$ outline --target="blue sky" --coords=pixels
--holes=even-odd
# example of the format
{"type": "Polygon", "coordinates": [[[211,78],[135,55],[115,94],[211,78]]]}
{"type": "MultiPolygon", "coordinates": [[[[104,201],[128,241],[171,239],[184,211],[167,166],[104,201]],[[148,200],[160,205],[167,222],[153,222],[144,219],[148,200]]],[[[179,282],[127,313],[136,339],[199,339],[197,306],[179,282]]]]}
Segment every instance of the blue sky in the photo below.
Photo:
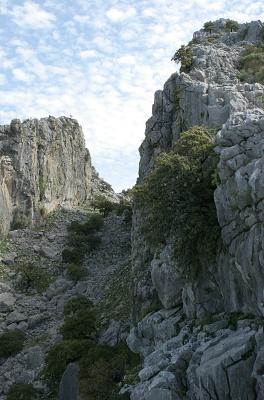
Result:
{"type": "Polygon", "coordinates": [[[238,1],[212,0],[136,0],[132,1],[122,0],[0,0],[0,123],[8,123],[13,118],[24,118],[66,115],[76,117],[82,126],[94,165],[102,176],[118,191],[131,186],[135,183],[138,167],[138,148],[144,137],[145,122],[150,115],[155,90],[161,89],[165,81],[178,67],[169,60],[177,48],[191,39],[193,31],[200,29],[205,21],[222,17],[235,19],[241,22],[259,19],[264,20],[264,7],[262,1],[242,0],[238,1]]]}

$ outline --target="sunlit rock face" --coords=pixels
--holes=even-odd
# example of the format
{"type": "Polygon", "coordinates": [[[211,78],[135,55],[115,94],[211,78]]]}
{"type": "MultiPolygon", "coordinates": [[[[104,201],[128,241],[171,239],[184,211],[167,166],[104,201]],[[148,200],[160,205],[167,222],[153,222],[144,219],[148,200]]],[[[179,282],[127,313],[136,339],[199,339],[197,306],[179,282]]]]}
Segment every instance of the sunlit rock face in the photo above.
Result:
{"type": "Polygon", "coordinates": [[[91,164],[91,159],[88,151],[85,147],[84,137],[81,128],[76,120],[64,117],[56,118],[51,117],[47,118],[22,121],[18,120],[13,120],[10,125],[0,126],[0,231],[5,232],[12,228],[33,224],[47,214],[60,206],[72,206],[86,201],[91,196],[93,170],[91,164]]]}

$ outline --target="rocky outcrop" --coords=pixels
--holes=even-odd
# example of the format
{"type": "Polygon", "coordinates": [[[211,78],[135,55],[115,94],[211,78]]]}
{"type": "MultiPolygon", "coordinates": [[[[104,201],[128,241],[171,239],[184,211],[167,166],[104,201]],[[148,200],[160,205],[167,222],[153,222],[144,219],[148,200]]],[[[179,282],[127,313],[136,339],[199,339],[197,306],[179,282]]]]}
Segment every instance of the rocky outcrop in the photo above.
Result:
{"type": "Polygon", "coordinates": [[[5,232],[11,228],[21,227],[34,223],[47,214],[61,206],[71,206],[85,202],[90,197],[92,189],[92,177],[93,173],[90,155],[85,146],[82,130],[76,120],[64,117],[56,118],[50,117],[38,120],[34,119],[25,121],[13,120],[10,125],[0,127],[0,207],[1,211],[0,222],[0,232],[5,232]]]}
{"type": "Polygon", "coordinates": [[[237,327],[228,328],[229,322],[225,315],[219,315],[215,321],[199,323],[184,320],[182,310],[175,309],[170,311],[162,310],[146,317],[132,330],[127,340],[130,347],[140,353],[144,358],[143,368],[139,373],[139,383],[133,387],[128,388],[131,400],[195,400],[228,399],[232,400],[243,399],[262,399],[264,394],[262,378],[263,366],[263,350],[264,338],[262,322],[257,320],[243,320],[237,321],[237,327]]]}
{"type": "Polygon", "coordinates": [[[187,73],[174,73],[165,84],[163,91],[156,91],[152,116],[146,123],[146,136],[140,148],[139,184],[152,169],[157,157],[161,152],[170,150],[180,136],[181,132],[195,125],[204,125],[218,132],[216,138],[216,150],[220,157],[219,172],[221,183],[215,194],[215,201],[225,249],[218,254],[215,263],[210,263],[205,259],[201,261],[202,267],[198,277],[193,281],[186,281],[177,268],[177,264],[171,255],[170,237],[159,253],[145,242],[141,230],[144,223],[144,211],[135,203],[134,222],[132,237],[134,276],[134,319],[138,320],[157,303],[157,297],[164,307],[170,308],[182,301],[188,316],[200,315],[205,312],[240,311],[262,314],[263,306],[263,287],[261,231],[262,227],[262,205],[263,123],[264,111],[259,101],[264,95],[264,87],[260,84],[241,83],[238,77],[239,58],[246,44],[259,43],[263,36],[263,25],[260,21],[240,25],[238,32],[227,33],[224,29],[225,19],[214,22],[214,31],[212,35],[202,30],[194,34],[194,39],[190,44],[193,60],[191,70],[187,73]]]}
{"type": "Polygon", "coordinates": [[[196,32],[190,46],[193,58],[192,66],[189,72],[174,73],[165,84],[163,91],[156,91],[152,116],[146,123],[146,136],[140,148],[139,184],[152,171],[158,154],[171,150],[183,131],[195,125],[203,125],[215,130],[215,151],[219,156],[218,173],[220,181],[214,195],[222,242],[219,246],[213,262],[201,254],[200,259],[201,268],[193,279],[188,279],[179,269],[173,253],[172,236],[157,249],[145,241],[142,229],[148,212],[138,203],[134,204],[132,243],[133,271],[133,315],[135,324],[127,340],[129,348],[142,355],[144,363],[139,375],[139,383],[126,388],[132,400],[203,400],[208,399],[227,400],[245,399],[259,400],[263,398],[263,356],[264,278],[263,237],[264,115],[262,100],[264,96],[264,86],[258,83],[242,83],[238,78],[239,59],[246,45],[263,43],[264,24],[258,21],[240,25],[238,31],[228,33],[224,30],[225,20],[215,21],[212,34],[203,30],[196,32]]]}

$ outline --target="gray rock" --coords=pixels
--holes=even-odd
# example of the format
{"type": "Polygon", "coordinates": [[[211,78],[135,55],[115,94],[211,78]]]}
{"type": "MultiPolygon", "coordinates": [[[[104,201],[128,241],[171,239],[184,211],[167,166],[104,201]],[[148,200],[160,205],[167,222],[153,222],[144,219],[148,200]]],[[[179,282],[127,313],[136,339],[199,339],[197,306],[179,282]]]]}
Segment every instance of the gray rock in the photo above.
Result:
{"type": "Polygon", "coordinates": [[[16,300],[14,296],[9,292],[3,292],[5,293],[0,293],[0,312],[7,312],[11,311],[14,307],[16,300]]]}
{"type": "Polygon", "coordinates": [[[27,316],[15,310],[16,311],[11,312],[6,318],[6,320],[7,324],[18,323],[22,321],[26,321],[27,320],[27,316]]]}
{"type": "MultiPolygon", "coordinates": [[[[0,203],[1,215],[0,232],[7,232],[12,224],[12,228],[28,226],[39,221],[42,217],[61,206],[73,206],[84,202],[89,199],[93,190],[97,190],[98,185],[102,183],[92,166],[89,152],[85,147],[83,132],[76,120],[65,117],[55,118],[51,116],[47,118],[26,120],[22,122],[18,119],[12,121],[10,125],[0,126],[0,148],[1,152],[0,163],[0,203]]],[[[108,184],[108,192],[114,192],[108,184]]]]}
{"type": "Polygon", "coordinates": [[[67,367],[62,377],[59,388],[59,400],[77,400],[78,398],[78,381],[77,379],[79,371],[79,367],[78,364],[74,363],[70,363],[67,367]]]}
{"type": "Polygon", "coordinates": [[[26,360],[27,368],[30,370],[36,370],[42,367],[44,362],[43,352],[39,346],[35,346],[37,347],[34,347],[27,349],[26,360]]]}

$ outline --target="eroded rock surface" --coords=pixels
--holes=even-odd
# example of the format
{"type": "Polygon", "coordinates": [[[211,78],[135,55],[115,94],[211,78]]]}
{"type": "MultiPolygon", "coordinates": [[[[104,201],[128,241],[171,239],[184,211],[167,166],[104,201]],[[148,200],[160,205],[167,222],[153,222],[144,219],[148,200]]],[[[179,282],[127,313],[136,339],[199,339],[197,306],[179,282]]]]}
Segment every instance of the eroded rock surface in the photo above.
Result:
{"type": "MultiPolygon", "coordinates": [[[[0,232],[6,232],[11,228],[22,227],[37,222],[44,216],[61,206],[66,206],[70,207],[87,201],[91,196],[92,191],[96,189],[99,183],[103,184],[96,172],[92,167],[89,151],[85,148],[84,138],[81,127],[74,119],[63,117],[58,118],[51,117],[38,120],[36,119],[23,121],[13,120],[10,125],[0,127],[0,232]]],[[[105,189],[111,191],[110,185],[105,189]]]]}

